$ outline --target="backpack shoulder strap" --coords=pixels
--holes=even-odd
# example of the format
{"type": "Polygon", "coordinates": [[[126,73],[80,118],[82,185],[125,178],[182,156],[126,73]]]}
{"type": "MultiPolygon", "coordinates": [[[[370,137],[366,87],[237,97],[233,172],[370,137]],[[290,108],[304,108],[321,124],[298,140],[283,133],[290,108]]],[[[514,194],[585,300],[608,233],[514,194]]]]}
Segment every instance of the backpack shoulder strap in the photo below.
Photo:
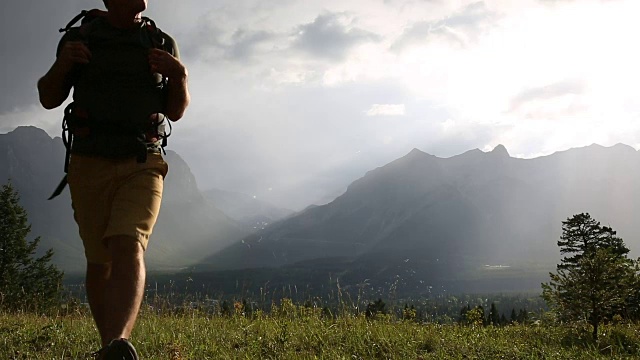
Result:
{"type": "Polygon", "coordinates": [[[158,28],[153,20],[147,17],[142,17],[143,22],[151,41],[154,48],[160,49],[165,51],[170,52],[169,44],[167,43],[163,32],[158,28]]]}
{"type": "Polygon", "coordinates": [[[81,20],[81,27],[89,23],[95,19],[101,17],[106,17],[107,12],[99,9],[93,9],[91,10],[83,10],[68,23],[64,28],[59,29],[59,32],[67,32],[72,29],[77,22],[81,20]]]}

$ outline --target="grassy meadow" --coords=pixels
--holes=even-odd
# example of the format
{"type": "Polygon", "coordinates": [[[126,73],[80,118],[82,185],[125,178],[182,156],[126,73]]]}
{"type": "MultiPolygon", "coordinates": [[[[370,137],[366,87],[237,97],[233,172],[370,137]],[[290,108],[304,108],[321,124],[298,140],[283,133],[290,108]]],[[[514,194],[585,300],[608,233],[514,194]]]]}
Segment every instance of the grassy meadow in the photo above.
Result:
{"type": "MultiPolygon", "coordinates": [[[[622,324],[602,326],[599,342],[591,340],[590,328],[580,325],[562,326],[545,324],[544,320],[531,325],[483,326],[425,323],[399,319],[392,315],[379,314],[372,318],[343,311],[341,315],[328,314],[321,309],[298,306],[286,299],[271,308],[270,312],[255,311],[249,316],[244,313],[240,303],[236,303],[230,314],[223,315],[218,312],[208,312],[187,307],[179,311],[165,311],[144,305],[132,339],[142,359],[339,359],[626,359],[640,358],[640,325],[622,324]]],[[[0,313],[0,359],[50,360],[57,359],[91,359],[90,353],[98,349],[97,332],[88,311],[82,307],[74,307],[56,315],[14,314],[0,313]]]]}

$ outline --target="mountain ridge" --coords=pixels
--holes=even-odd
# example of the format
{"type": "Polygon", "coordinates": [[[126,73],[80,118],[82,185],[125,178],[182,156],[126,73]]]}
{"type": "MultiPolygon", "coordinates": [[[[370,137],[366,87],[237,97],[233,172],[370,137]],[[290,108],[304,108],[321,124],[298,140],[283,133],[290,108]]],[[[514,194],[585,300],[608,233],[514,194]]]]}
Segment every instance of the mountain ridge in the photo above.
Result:
{"type": "Polygon", "coordinates": [[[375,276],[391,277],[401,268],[432,280],[450,274],[472,273],[487,264],[512,264],[539,263],[551,268],[560,257],[556,243],[561,231],[561,222],[576,213],[589,212],[597,219],[614,227],[623,237],[632,250],[640,250],[640,231],[632,215],[640,212],[640,153],[623,144],[610,147],[590,146],[573,149],[534,159],[513,158],[501,144],[488,152],[473,150],[448,158],[440,158],[415,149],[404,156],[370,171],[349,185],[346,192],[328,204],[307,209],[213,255],[196,268],[202,270],[260,268],[299,267],[333,258],[350,264],[342,267],[340,273],[353,275],[354,281],[375,276]]]}
{"type": "MultiPolygon", "coordinates": [[[[83,249],[73,217],[68,189],[51,201],[47,199],[64,174],[63,169],[65,150],[61,137],[50,137],[45,131],[32,126],[18,127],[7,134],[0,134],[0,178],[4,184],[9,180],[19,193],[22,205],[27,211],[32,228],[30,237],[41,236],[41,241],[38,251],[42,253],[50,248],[54,249],[54,263],[67,272],[84,272],[84,261],[83,249]]],[[[189,265],[211,253],[230,244],[235,240],[246,236],[248,232],[205,199],[198,189],[195,178],[185,161],[176,153],[168,150],[165,159],[169,165],[160,213],[146,256],[148,267],[152,270],[175,270],[189,265]]]]}
{"type": "MultiPolygon", "coordinates": [[[[559,258],[556,242],[561,231],[561,221],[576,213],[589,212],[598,220],[613,227],[635,253],[640,249],[640,230],[633,215],[640,213],[640,153],[628,145],[619,144],[609,147],[593,144],[531,159],[512,157],[504,146],[499,145],[486,152],[476,149],[446,158],[437,157],[415,148],[402,157],[369,171],[349,185],[344,193],[325,205],[311,205],[299,212],[265,222],[264,228],[252,234],[240,220],[225,214],[207,194],[200,191],[187,163],[176,153],[168,151],[166,159],[170,166],[163,206],[147,255],[151,269],[175,270],[186,267],[191,271],[238,270],[256,268],[280,269],[284,272],[313,272],[321,282],[327,271],[340,274],[342,284],[356,284],[369,278],[387,287],[400,277],[416,289],[426,283],[435,284],[444,279],[466,281],[486,273],[485,264],[509,265],[499,274],[513,273],[510,281],[515,282],[528,271],[521,267],[528,263],[545,276],[559,258]]],[[[70,270],[79,271],[84,265],[82,248],[71,213],[68,190],[52,202],[45,201],[61,177],[65,149],[59,137],[52,138],[36,127],[24,127],[0,136],[0,178],[10,178],[19,191],[33,227],[31,236],[42,235],[41,251],[53,246],[58,264],[77,264],[70,270]]]]}

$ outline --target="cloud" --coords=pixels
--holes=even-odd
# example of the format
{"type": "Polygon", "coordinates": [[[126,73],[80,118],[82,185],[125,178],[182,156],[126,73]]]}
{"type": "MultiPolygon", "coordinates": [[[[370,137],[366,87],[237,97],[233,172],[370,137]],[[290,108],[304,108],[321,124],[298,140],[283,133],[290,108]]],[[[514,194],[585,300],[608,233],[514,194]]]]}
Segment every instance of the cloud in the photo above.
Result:
{"type": "MultiPolygon", "coordinates": [[[[638,0],[576,0],[542,4],[540,0],[389,0],[373,1],[351,0],[221,0],[217,1],[181,0],[179,6],[173,1],[153,1],[147,14],[179,42],[183,62],[189,67],[192,102],[183,120],[175,124],[169,147],[186,158],[203,189],[213,187],[249,193],[287,207],[301,208],[326,194],[334,194],[364,173],[418,148],[440,156],[450,156],[470,149],[505,144],[512,153],[527,156],[603,140],[640,144],[638,94],[634,90],[640,79],[636,70],[640,55],[631,45],[640,27],[634,17],[640,9],[638,0]],[[402,116],[401,121],[389,121],[391,116],[402,116]]],[[[3,13],[24,15],[9,17],[2,24],[2,52],[0,60],[8,70],[0,75],[0,132],[10,131],[17,125],[32,124],[43,128],[58,137],[62,110],[47,112],[37,105],[36,81],[52,64],[59,35],[56,30],[87,5],[85,0],[58,0],[33,6],[28,0],[7,0],[0,3],[3,13]],[[35,30],[16,37],[16,29],[22,29],[25,17],[31,20],[35,30]]]]}
{"type": "MultiPolygon", "coordinates": [[[[236,77],[251,81],[255,87],[270,91],[279,91],[288,86],[331,86],[332,82],[327,79],[336,78],[336,68],[348,62],[352,57],[362,55],[358,52],[366,45],[374,45],[383,38],[373,32],[364,30],[359,26],[357,18],[346,12],[325,12],[319,15],[313,15],[311,22],[300,21],[300,17],[293,19],[284,19],[276,24],[265,24],[259,16],[253,24],[245,20],[234,21],[224,17],[237,11],[227,9],[223,11],[213,11],[202,16],[196,27],[196,36],[188,37],[184,58],[195,60],[190,72],[211,72],[207,68],[213,65],[236,77]]],[[[263,17],[275,22],[265,13],[263,17]]],[[[211,77],[208,73],[203,76],[211,77]]]]}
{"type": "Polygon", "coordinates": [[[377,42],[381,40],[380,36],[371,32],[355,27],[355,19],[346,13],[325,13],[317,17],[313,22],[306,24],[297,27],[295,39],[293,42],[293,47],[313,56],[325,59],[336,60],[343,60],[348,54],[351,49],[358,45],[369,42],[377,42]]]}
{"type": "Polygon", "coordinates": [[[3,50],[0,54],[0,62],[4,70],[0,73],[0,113],[14,111],[37,102],[36,81],[46,73],[55,59],[55,50],[61,36],[58,29],[64,26],[69,20],[80,12],[81,7],[73,8],[79,0],[60,0],[35,4],[27,1],[5,0],[0,3],[0,11],[3,15],[0,24],[0,43],[3,50]]]}
{"type": "Polygon", "coordinates": [[[405,115],[405,104],[373,104],[371,108],[367,112],[367,116],[401,116],[405,115]]]}
{"type": "MultiPolygon", "coordinates": [[[[581,1],[575,0],[535,0],[538,2],[545,5],[549,5],[551,6],[567,4],[575,3],[579,3],[581,1]]],[[[591,0],[593,1],[603,3],[604,3],[622,2],[626,0],[591,0]]],[[[587,2],[583,0],[582,2],[587,2]]]]}
{"type": "Polygon", "coordinates": [[[232,59],[248,59],[261,52],[260,46],[266,44],[275,37],[272,33],[265,31],[249,31],[242,29],[238,29],[232,36],[232,41],[230,45],[225,48],[227,56],[232,59]]]}
{"type": "Polygon", "coordinates": [[[484,1],[481,1],[470,4],[449,16],[443,19],[436,21],[423,21],[414,23],[406,28],[398,39],[391,45],[391,50],[396,51],[400,51],[410,46],[418,44],[423,44],[432,38],[439,38],[449,43],[455,44],[459,46],[465,47],[481,33],[485,27],[490,26],[491,22],[497,17],[497,14],[489,9],[484,1]]]}
{"type": "Polygon", "coordinates": [[[63,114],[63,110],[66,106],[68,102],[54,110],[46,111],[39,105],[31,105],[0,114],[0,134],[8,133],[13,130],[18,126],[29,125],[35,126],[44,130],[51,135],[56,136],[60,136],[61,132],[61,127],[63,114]]]}
{"type": "Polygon", "coordinates": [[[584,93],[586,89],[585,83],[581,80],[567,80],[539,87],[527,88],[513,98],[510,103],[510,107],[508,112],[515,112],[522,108],[527,104],[539,101],[545,101],[549,102],[551,99],[563,97],[569,95],[579,95],[584,93]]]}
{"type": "Polygon", "coordinates": [[[188,57],[203,59],[210,63],[216,63],[222,61],[227,61],[243,63],[249,62],[259,55],[270,52],[273,47],[273,43],[278,40],[278,34],[270,31],[258,29],[250,29],[242,26],[231,29],[225,29],[218,23],[217,18],[204,17],[197,27],[196,34],[186,38],[184,49],[182,52],[188,57]]]}
{"type": "Polygon", "coordinates": [[[485,148],[490,144],[494,144],[499,134],[509,130],[511,126],[479,123],[469,120],[455,120],[451,117],[437,124],[430,130],[433,132],[432,138],[425,142],[422,149],[431,154],[442,157],[448,157],[460,154],[472,149],[485,148]]]}
{"type": "MultiPolygon", "coordinates": [[[[202,16],[196,27],[196,35],[187,37],[186,50],[181,50],[187,58],[197,60],[198,66],[207,67],[212,65],[225,68],[236,76],[252,79],[257,87],[268,89],[278,89],[283,86],[321,84],[326,84],[327,71],[345,61],[363,44],[381,42],[381,36],[359,27],[356,18],[348,13],[337,13],[326,12],[315,16],[313,21],[307,23],[294,19],[286,19],[277,24],[266,24],[258,17],[253,24],[246,21],[233,21],[226,17],[235,11],[226,9],[226,11],[213,11],[202,16]]],[[[262,17],[268,17],[266,13],[262,17]]]]}

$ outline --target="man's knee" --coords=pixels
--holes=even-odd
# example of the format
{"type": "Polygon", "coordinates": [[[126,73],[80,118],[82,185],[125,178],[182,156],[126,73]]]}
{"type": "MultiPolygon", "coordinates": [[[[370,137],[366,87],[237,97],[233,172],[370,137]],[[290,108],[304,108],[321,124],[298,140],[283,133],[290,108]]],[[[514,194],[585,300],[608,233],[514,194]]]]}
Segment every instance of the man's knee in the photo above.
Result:
{"type": "Polygon", "coordinates": [[[109,251],[114,262],[117,262],[121,260],[136,259],[142,259],[144,253],[144,249],[139,241],[133,237],[124,235],[107,237],[103,240],[109,251]]]}

